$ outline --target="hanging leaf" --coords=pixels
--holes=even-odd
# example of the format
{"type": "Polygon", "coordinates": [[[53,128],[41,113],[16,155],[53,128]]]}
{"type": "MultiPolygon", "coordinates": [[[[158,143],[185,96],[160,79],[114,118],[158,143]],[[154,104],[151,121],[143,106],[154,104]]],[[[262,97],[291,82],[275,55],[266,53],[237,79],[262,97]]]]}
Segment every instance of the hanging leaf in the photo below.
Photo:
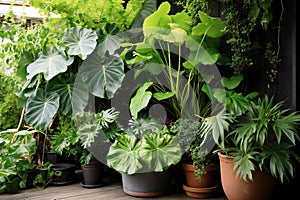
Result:
{"type": "Polygon", "coordinates": [[[122,60],[118,54],[110,55],[105,55],[105,47],[101,44],[96,47],[95,51],[82,63],[79,72],[79,76],[81,76],[84,83],[88,88],[91,93],[101,98],[112,98],[119,87],[121,87],[121,84],[124,77],[124,64],[122,60]]]}
{"type": "Polygon", "coordinates": [[[27,68],[28,76],[27,74],[27,79],[31,79],[34,76],[40,73],[43,73],[45,78],[47,81],[51,79],[58,74],[67,71],[67,67],[72,63],[74,58],[66,58],[66,56],[59,50],[53,47],[52,46],[45,54],[41,54],[37,60],[29,65],[27,68]]]}
{"type": "Polygon", "coordinates": [[[95,31],[91,30],[81,27],[71,27],[65,34],[62,39],[65,45],[69,48],[67,52],[69,56],[70,55],[77,55],[83,59],[81,60],[85,60],[87,57],[87,55],[91,54],[95,48],[97,44],[97,35],[95,31]]]}
{"type": "Polygon", "coordinates": [[[25,119],[26,123],[27,123],[35,128],[35,129],[44,131],[52,123],[54,115],[55,115],[59,107],[59,95],[56,93],[50,92],[52,93],[48,93],[41,89],[38,89],[36,95],[31,97],[27,100],[26,107],[25,119]]]}

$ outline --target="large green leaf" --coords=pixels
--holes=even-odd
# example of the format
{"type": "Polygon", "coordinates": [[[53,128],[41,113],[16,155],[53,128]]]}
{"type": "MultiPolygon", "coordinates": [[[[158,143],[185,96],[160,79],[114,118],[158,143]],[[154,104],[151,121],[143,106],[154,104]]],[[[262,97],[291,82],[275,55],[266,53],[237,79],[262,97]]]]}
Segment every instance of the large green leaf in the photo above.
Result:
{"type": "Polygon", "coordinates": [[[31,97],[27,100],[26,107],[25,119],[27,124],[32,125],[35,129],[44,131],[52,123],[54,115],[55,115],[59,107],[59,95],[56,93],[50,92],[52,93],[48,93],[41,89],[39,89],[36,94],[36,95],[31,97]]]}
{"type": "Polygon", "coordinates": [[[177,139],[173,136],[169,134],[148,134],[150,135],[145,135],[142,139],[142,144],[141,149],[139,152],[140,157],[142,158],[143,162],[145,162],[149,170],[157,172],[161,172],[172,165],[178,163],[181,159],[182,155],[181,154],[182,151],[179,143],[177,139]]]}
{"type": "Polygon", "coordinates": [[[87,55],[91,54],[95,48],[97,44],[97,35],[95,31],[91,30],[81,27],[71,27],[65,34],[62,39],[65,45],[69,48],[67,52],[69,56],[70,55],[77,55],[81,57],[84,61],[87,57],[87,55]]]}
{"type": "Polygon", "coordinates": [[[107,24],[105,28],[106,33],[100,33],[100,40],[99,42],[102,49],[104,53],[108,52],[109,55],[113,55],[117,49],[119,49],[122,42],[123,41],[122,34],[117,34],[121,32],[120,31],[117,27],[113,26],[114,25],[107,24]]]}
{"type": "Polygon", "coordinates": [[[156,11],[157,5],[157,4],[156,0],[146,0],[141,10],[135,20],[134,23],[131,28],[133,29],[136,28],[142,28],[144,20],[151,14],[156,11]]]}
{"type": "Polygon", "coordinates": [[[147,82],[141,86],[137,91],[134,97],[131,98],[130,105],[130,111],[131,115],[135,118],[137,118],[138,114],[139,110],[140,111],[147,106],[152,96],[152,92],[148,91],[145,91],[154,83],[152,82],[147,82]]]}
{"type": "Polygon", "coordinates": [[[45,53],[41,54],[37,60],[29,65],[27,68],[28,76],[27,74],[27,79],[30,79],[36,75],[40,73],[43,73],[46,80],[50,80],[58,74],[66,71],[68,66],[72,63],[74,59],[73,57],[69,58],[66,57],[63,53],[63,52],[55,48],[51,48],[45,53]]]}
{"type": "Polygon", "coordinates": [[[121,87],[121,84],[124,77],[124,64],[122,60],[118,54],[110,55],[106,55],[104,46],[100,44],[96,48],[95,50],[82,64],[79,71],[79,75],[82,77],[82,81],[86,84],[90,92],[96,96],[103,98],[112,98],[119,87],[121,87]]]}
{"type": "Polygon", "coordinates": [[[220,18],[218,18],[212,17],[206,14],[205,12],[199,11],[199,15],[201,22],[202,23],[197,24],[192,30],[193,34],[196,35],[206,35],[213,38],[218,38],[223,36],[224,35],[224,31],[223,31],[225,27],[224,23],[222,22],[220,18]]]}
{"type": "Polygon", "coordinates": [[[47,85],[46,90],[48,92],[56,92],[60,97],[60,108],[59,108],[63,113],[64,114],[70,116],[74,113],[73,110],[73,106],[75,102],[77,104],[77,108],[79,108],[83,109],[87,103],[88,101],[88,90],[83,86],[85,85],[74,82],[75,78],[75,75],[71,75],[71,76],[66,78],[62,77],[56,77],[49,81],[47,85]],[[76,84],[80,84],[75,87],[73,86],[76,84]],[[73,96],[75,96],[75,99],[73,99],[73,96]]]}
{"type": "Polygon", "coordinates": [[[168,2],[163,2],[159,7],[156,12],[153,13],[144,20],[143,29],[143,30],[145,37],[149,37],[153,32],[154,31],[158,29],[156,28],[169,28],[169,23],[173,22],[172,21],[171,16],[167,15],[170,11],[171,6],[170,5],[168,2]]]}
{"type": "Polygon", "coordinates": [[[136,172],[142,168],[142,165],[139,159],[139,157],[138,150],[139,150],[141,146],[141,142],[133,135],[126,134],[122,134],[115,140],[114,144],[110,146],[109,152],[107,155],[107,165],[115,169],[121,173],[132,174],[136,173],[136,172]]]}

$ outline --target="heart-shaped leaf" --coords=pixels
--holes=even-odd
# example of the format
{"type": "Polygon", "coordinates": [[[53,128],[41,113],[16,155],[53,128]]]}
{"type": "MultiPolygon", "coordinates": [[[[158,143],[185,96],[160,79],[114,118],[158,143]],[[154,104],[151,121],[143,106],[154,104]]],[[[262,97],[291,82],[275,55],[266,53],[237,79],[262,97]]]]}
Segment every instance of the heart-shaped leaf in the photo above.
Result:
{"type": "Polygon", "coordinates": [[[76,101],[76,107],[77,109],[81,108],[81,110],[84,108],[88,101],[88,91],[84,84],[75,85],[79,83],[74,83],[75,77],[75,75],[70,75],[70,77],[64,78],[60,77],[56,77],[49,81],[47,85],[46,90],[48,92],[56,92],[60,97],[60,107],[59,109],[64,113],[62,114],[70,116],[74,113],[73,109],[74,107],[73,105],[76,101]],[[76,87],[73,86],[76,85],[76,87]],[[79,105],[84,105],[82,106],[79,105]]]}
{"type": "Polygon", "coordinates": [[[47,81],[51,79],[58,74],[66,71],[68,66],[73,62],[74,58],[67,58],[63,53],[63,52],[57,49],[52,47],[45,54],[41,54],[37,60],[29,65],[28,64],[27,70],[28,74],[26,79],[30,79],[34,76],[40,73],[43,73],[45,78],[47,81]]]}
{"type": "Polygon", "coordinates": [[[25,119],[26,123],[27,123],[35,128],[35,129],[44,131],[52,123],[54,115],[56,114],[59,107],[59,95],[56,93],[50,92],[52,93],[48,93],[41,89],[38,89],[36,95],[31,97],[27,100],[26,107],[25,119]]]}
{"type": "Polygon", "coordinates": [[[121,84],[124,77],[124,64],[122,60],[118,54],[110,55],[106,55],[104,46],[100,44],[96,48],[95,50],[82,64],[79,71],[79,76],[81,76],[83,81],[86,85],[92,94],[101,98],[112,98],[119,87],[121,87],[121,84]]]}
{"type": "Polygon", "coordinates": [[[91,54],[95,48],[97,44],[97,35],[95,31],[91,30],[81,27],[71,27],[65,34],[62,39],[65,45],[69,48],[67,52],[69,56],[70,55],[77,55],[83,59],[84,61],[87,57],[87,55],[91,54]]]}

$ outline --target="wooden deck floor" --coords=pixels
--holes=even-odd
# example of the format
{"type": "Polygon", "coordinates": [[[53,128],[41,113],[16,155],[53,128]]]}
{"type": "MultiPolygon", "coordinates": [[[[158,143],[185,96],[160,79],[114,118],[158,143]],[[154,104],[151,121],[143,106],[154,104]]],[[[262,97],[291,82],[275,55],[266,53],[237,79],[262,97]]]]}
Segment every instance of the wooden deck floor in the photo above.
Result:
{"type": "MultiPolygon", "coordinates": [[[[145,199],[149,200],[153,199],[158,200],[196,200],[193,198],[191,198],[185,195],[184,191],[179,186],[175,185],[172,188],[172,192],[165,196],[153,198],[139,198],[133,197],[128,195],[123,192],[122,185],[120,177],[115,174],[107,173],[104,179],[106,184],[102,187],[98,188],[85,188],[81,186],[80,182],[82,179],[80,178],[72,184],[62,186],[58,186],[50,185],[44,189],[40,189],[34,188],[22,190],[16,194],[0,194],[0,200],[126,200],[145,199]]],[[[226,200],[225,196],[221,194],[216,196],[208,199],[213,200],[226,200]]]]}

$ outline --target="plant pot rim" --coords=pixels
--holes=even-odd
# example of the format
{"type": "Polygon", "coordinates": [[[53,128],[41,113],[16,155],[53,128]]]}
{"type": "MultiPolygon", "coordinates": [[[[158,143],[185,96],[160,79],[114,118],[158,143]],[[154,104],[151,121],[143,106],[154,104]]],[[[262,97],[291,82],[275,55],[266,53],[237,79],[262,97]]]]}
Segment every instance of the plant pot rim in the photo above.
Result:
{"type": "MultiPolygon", "coordinates": [[[[182,169],[186,171],[195,171],[196,169],[196,167],[192,164],[186,163],[182,163],[182,169]]],[[[214,171],[218,169],[218,166],[215,164],[207,164],[209,165],[205,165],[205,170],[208,171],[214,171]]]]}

